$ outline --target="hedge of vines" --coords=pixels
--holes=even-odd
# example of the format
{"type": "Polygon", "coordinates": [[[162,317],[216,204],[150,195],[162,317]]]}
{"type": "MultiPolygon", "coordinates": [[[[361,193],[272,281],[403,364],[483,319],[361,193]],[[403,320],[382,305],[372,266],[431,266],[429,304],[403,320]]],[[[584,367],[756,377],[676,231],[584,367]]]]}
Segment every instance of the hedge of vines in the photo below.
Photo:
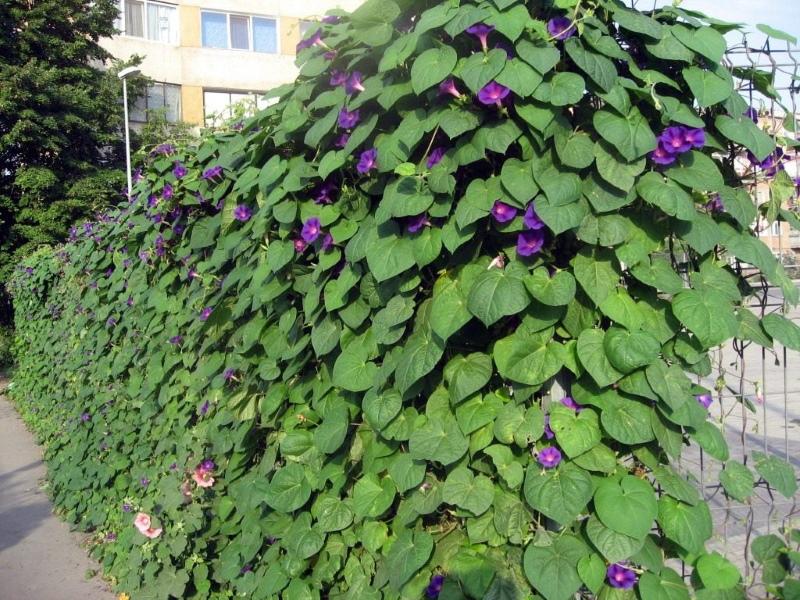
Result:
{"type": "MultiPolygon", "coordinates": [[[[54,501],[67,518],[92,534],[94,552],[124,598],[462,598],[563,600],[575,595],[656,600],[744,598],[747,582],[722,555],[705,550],[712,533],[711,515],[696,486],[673,466],[687,445],[696,444],[725,465],[720,479],[727,496],[745,502],[762,479],[790,498],[797,488],[793,470],[777,458],[754,454],[744,464],[730,459],[720,424],[708,411],[725,382],[712,391],[694,383],[713,371],[709,351],[733,338],[766,346],[800,347],[800,328],[778,313],[761,318],[742,306],[752,290],[734,259],[752,265],[793,304],[799,293],[751,227],[757,215],[799,224],[787,205],[796,188],[782,168],[783,148],[797,142],[768,135],[735,87],[736,77],[720,65],[731,25],[675,6],[641,13],[612,0],[490,1],[368,0],[357,12],[330,15],[299,46],[300,77],[270,94],[276,104],[197,148],[158,147],[138,172],[129,203],[79,227],[65,248],[41,252],[21,266],[13,285],[18,334],[13,399],[45,444],[54,501]],[[753,172],[770,179],[770,200],[759,208],[746,190],[753,172]],[[667,563],[677,557],[689,566],[686,580],[667,563]]],[[[777,538],[761,543],[760,557],[772,567],[771,594],[792,587],[789,548],[777,538]]],[[[768,76],[753,79],[769,95],[768,76]]]]}

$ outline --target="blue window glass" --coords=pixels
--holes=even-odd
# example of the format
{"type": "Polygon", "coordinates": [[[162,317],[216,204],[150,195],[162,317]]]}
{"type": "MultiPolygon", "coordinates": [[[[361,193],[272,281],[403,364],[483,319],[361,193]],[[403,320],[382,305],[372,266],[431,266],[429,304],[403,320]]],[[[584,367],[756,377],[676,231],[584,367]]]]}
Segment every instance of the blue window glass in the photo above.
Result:
{"type": "Polygon", "coordinates": [[[252,19],[253,25],[253,48],[255,52],[273,53],[277,53],[277,24],[275,20],[265,18],[255,17],[252,19]]]}
{"type": "Polygon", "coordinates": [[[228,48],[227,16],[222,13],[202,12],[201,17],[202,43],[203,47],[222,48],[228,48]]]}

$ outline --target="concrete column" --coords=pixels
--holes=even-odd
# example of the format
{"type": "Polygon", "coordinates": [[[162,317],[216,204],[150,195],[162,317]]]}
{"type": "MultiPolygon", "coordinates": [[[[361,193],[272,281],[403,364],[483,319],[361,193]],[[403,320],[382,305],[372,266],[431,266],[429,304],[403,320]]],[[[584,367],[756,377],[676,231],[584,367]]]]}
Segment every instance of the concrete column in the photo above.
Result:
{"type": "Polygon", "coordinates": [[[201,126],[204,124],[203,92],[203,88],[200,86],[182,85],[181,90],[182,114],[182,120],[188,123],[201,126]]]}

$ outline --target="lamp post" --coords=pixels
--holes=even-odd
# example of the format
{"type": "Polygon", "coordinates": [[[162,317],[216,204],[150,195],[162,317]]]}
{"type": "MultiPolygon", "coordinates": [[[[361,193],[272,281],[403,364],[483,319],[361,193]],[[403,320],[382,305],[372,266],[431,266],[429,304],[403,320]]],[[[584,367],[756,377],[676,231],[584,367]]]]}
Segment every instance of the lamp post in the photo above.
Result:
{"type": "Polygon", "coordinates": [[[141,72],[139,68],[132,66],[124,69],[118,73],[118,78],[122,80],[123,88],[124,119],[125,123],[125,136],[126,158],[127,184],[129,198],[132,190],[132,180],[130,150],[129,123],[128,111],[127,88],[127,80],[138,76],[141,72]]]}

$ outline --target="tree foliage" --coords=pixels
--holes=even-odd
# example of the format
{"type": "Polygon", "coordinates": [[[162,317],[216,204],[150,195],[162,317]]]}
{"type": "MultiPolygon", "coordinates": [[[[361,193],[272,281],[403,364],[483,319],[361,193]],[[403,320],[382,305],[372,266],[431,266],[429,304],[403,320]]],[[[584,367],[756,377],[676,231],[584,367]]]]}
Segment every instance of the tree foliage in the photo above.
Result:
{"type": "MultiPolygon", "coordinates": [[[[742,216],[756,212],[731,161],[747,146],[761,166],[774,149],[741,132],[753,129],[741,118],[748,108],[719,62],[718,41],[730,25],[671,6],[646,14],[609,0],[580,3],[561,0],[553,7],[515,0],[461,2],[369,0],[353,14],[328,18],[300,47],[298,81],[270,93],[278,102],[243,125],[188,150],[162,144],[147,161],[130,202],[84,228],[75,242],[25,261],[14,280],[20,363],[13,392],[19,408],[47,445],[54,499],[69,518],[96,536],[94,551],[121,589],[137,598],[329,598],[571,598],[579,589],[607,598],[690,598],[690,587],[667,563],[677,557],[696,569],[690,583],[698,597],[744,598],[743,584],[729,561],[705,550],[712,531],[711,513],[692,482],[672,466],[692,442],[725,465],[723,487],[735,499],[749,498],[756,480],[749,468],[729,458],[724,436],[709,415],[710,391],[692,382],[712,372],[709,350],[735,337],[764,345],[793,344],[799,328],[784,318],[759,318],[742,305],[750,287],[726,257],[753,264],[794,303],[798,292],[742,216]],[[716,118],[727,115],[737,123],[718,128],[716,118]],[[688,278],[673,270],[680,256],[688,278]]],[[[758,475],[785,496],[795,493],[793,468],[774,457],[752,456],[758,475]]]]}

